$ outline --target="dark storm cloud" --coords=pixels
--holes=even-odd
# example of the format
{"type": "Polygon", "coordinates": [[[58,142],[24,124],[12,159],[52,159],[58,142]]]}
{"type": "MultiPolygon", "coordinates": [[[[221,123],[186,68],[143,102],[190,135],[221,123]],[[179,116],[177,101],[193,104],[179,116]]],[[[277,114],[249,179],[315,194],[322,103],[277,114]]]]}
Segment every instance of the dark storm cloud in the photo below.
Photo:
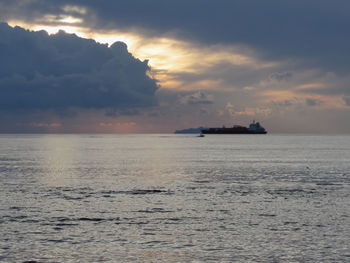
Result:
{"type": "Polygon", "coordinates": [[[113,108],[118,109],[122,108],[150,106],[155,104],[155,93],[158,87],[155,81],[146,75],[149,68],[147,61],[143,62],[133,57],[127,50],[127,46],[121,42],[116,42],[109,48],[105,45],[98,44],[94,41],[80,38],[75,35],[67,34],[62,31],[54,35],[49,36],[46,32],[30,32],[18,27],[13,28],[2,22],[0,26],[0,110],[37,109],[41,110],[54,109],[61,111],[67,108],[75,107],[80,108],[113,108]]]}
{"type": "Polygon", "coordinates": [[[350,2],[346,0],[305,0],[284,1],[278,0],[235,0],[179,0],[175,1],[155,0],[98,0],[64,0],[60,1],[48,0],[34,0],[30,1],[18,0],[3,0],[0,4],[0,19],[20,18],[33,21],[45,14],[57,15],[68,14],[84,18],[84,25],[97,29],[133,29],[137,28],[142,32],[159,35],[164,34],[172,34],[204,44],[218,44],[216,43],[247,45],[256,49],[262,55],[270,59],[289,58],[300,58],[308,65],[314,65],[346,73],[350,68],[350,64],[347,59],[350,54],[350,35],[347,31],[350,25],[350,2]],[[63,9],[68,5],[74,5],[87,8],[84,15],[73,9],[63,9]]]}

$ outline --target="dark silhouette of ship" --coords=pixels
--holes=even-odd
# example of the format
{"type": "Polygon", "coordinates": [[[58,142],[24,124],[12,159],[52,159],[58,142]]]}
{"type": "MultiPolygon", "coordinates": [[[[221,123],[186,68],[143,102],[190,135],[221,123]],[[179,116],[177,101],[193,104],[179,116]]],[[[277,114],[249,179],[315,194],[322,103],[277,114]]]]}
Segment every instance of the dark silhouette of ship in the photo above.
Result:
{"type": "Polygon", "coordinates": [[[201,130],[201,133],[206,134],[266,134],[267,132],[264,127],[261,126],[259,122],[257,122],[253,121],[248,127],[237,125],[232,126],[234,127],[229,127],[227,128],[223,126],[222,128],[205,128],[201,130]]]}

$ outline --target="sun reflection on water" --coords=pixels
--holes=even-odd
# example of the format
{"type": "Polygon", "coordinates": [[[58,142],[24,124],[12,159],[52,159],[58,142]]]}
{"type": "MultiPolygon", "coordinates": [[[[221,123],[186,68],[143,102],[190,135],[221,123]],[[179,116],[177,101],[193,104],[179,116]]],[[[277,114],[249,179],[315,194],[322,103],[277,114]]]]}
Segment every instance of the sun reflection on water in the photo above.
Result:
{"type": "Polygon", "coordinates": [[[75,180],[78,180],[77,175],[74,168],[75,163],[81,153],[73,150],[77,148],[77,142],[73,135],[63,135],[59,136],[53,135],[44,135],[42,142],[44,146],[45,152],[43,152],[43,165],[44,171],[42,180],[46,185],[55,187],[62,186],[67,186],[78,183],[75,180]]]}

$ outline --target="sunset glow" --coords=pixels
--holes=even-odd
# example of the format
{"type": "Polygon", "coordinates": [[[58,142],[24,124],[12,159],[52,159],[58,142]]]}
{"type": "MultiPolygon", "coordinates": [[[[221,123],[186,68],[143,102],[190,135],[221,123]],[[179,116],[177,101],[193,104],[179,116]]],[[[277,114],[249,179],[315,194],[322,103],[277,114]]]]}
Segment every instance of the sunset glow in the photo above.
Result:
{"type": "Polygon", "coordinates": [[[349,247],[350,225],[350,62],[350,1],[223,0],[0,0],[0,245],[0,261],[29,263],[50,262],[145,262],[348,262],[350,257],[349,247]]]}
{"type": "MultiPolygon", "coordinates": [[[[169,131],[195,121],[197,125],[231,123],[234,118],[247,122],[253,117],[279,122],[279,115],[287,113],[294,119],[300,117],[299,110],[318,115],[321,111],[333,110],[342,115],[350,108],[350,95],[348,91],[349,76],[343,59],[347,50],[340,46],[329,48],[336,43],[343,43],[343,34],[337,35],[342,41],[333,41],[311,29],[315,27],[313,20],[306,20],[302,17],[298,22],[312,25],[303,29],[313,31],[304,34],[289,24],[282,30],[280,23],[271,24],[264,20],[257,22],[264,30],[250,26],[255,23],[250,9],[243,4],[246,16],[239,13],[219,16],[212,20],[202,17],[198,20],[193,19],[204,14],[195,12],[183,20],[178,20],[170,10],[164,9],[170,19],[162,17],[162,13],[153,14],[148,5],[127,9],[132,4],[119,5],[111,2],[111,10],[92,2],[78,2],[50,3],[43,1],[39,6],[30,1],[19,0],[21,4],[2,5],[4,21],[12,27],[16,26],[29,30],[25,32],[4,27],[5,33],[12,34],[8,48],[16,47],[16,41],[25,35],[32,42],[27,48],[24,42],[22,49],[32,48],[28,55],[39,54],[43,61],[29,59],[28,74],[16,70],[8,76],[20,76],[9,81],[17,87],[35,86],[38,93],[26,102],[31,106],[25,106],[37,111],[29,122],[19,118],[15,123],[26,123],[31,128],[55,130],[59,131],[71,128],[78,131],[87,130],[114,132],[131,132],[161,130],[169,131]],[[45,30],[50,36],[42,35],[40,41],[34,40],[39,36],[30,32],[45,30]],[[303,39],[308,34],[314,34],[316,40],[323,39],[314,43],[303,39]],[[53,102],[40,102],[39,96],[44,96],[53,102]],[[29,124],[60,123],[60,126],[29,124]],[[64,100],[65,96],[75,98],[68,102],[64,100]],[[57,94],[61,95],[59,103],[54,99],[57,94]],[[270,32],[280,32],[281,38],[270,32]],[[63,30],[59,36],[49,37],[63,30]],[[39,42],[46,41],[46,49],[39,42]],[[73,94],[64,96],[63,91],[73,94]],[[86,123],[85,119],[91,119],[91,123],[86,123]],[[96,41],[82,41],[89,38],[96,41]],[[114,44],[116,49],[109,48],[114,44]]],[[[6,101],[16,97],[12,89],[6,101]]],[[[285,13],[285,17],[294,18],[285,13]]],[[[322,28],[328,32],[329,28],[322,28]]],[[[19,52],[9,50],[15,54],[19,52]]]]}

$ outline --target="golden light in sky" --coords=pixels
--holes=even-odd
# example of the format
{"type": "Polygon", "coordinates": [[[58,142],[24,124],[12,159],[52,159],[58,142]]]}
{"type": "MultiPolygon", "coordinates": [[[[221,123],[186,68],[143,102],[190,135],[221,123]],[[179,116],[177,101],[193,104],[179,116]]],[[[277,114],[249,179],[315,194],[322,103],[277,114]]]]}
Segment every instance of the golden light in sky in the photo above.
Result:
{"type": "MultiPolygon", "coordinates": [[[[44,30],[51,34],[55,34],[60,30],[86,38],[93,39],[99,43],[111,45],[117,41],[121,41],[127,44],[129,51],[137,58],[144,60],[148,60],[149,64],[152,69],[151,74],[158,82],[163,89],[173,89],[186,91],[203,90],[225,90],[220,80],[202,79],[188,83],[184,82],[180,79],[175,77],[177,73],[194,74],[202,74],[212,67],[219,63],[227,63],[234,66],[246,67],[250,69],[266,69],[278,66],[279,62],[263,61],[259,60],[254,54],[254,52],[243,52],[239,47],[221,45],[203,46],[196,45],[192,43],[177,39],[160,37],[156,38],[147,37],[133,32],[124,32],[115,30],[107,32],[94,32],[78,25],[82,20],[71,16],[47,16],[42,19],[53,22],[61,25],[35,24],[29,24],[18,21],[10,21],[9,23],[12,27],[17,25],[35,31],[44,30]]],[[[262,86],[266,86],[262,92],[256,92],[261,96],[260,101],[265,104],[272,101],[297,100],[303,100],[311,96],[302,90],[325,87],[322,82],[301,84],[288,90],[277,90],[266,88],[271,84],[261,82],[262,86]]],[[[313,95],[313,98],[323,102],[317,107],[340,108],[345,107],[344,100],[338,96],[332,96],[313,95]]],[[[256,113],[256,109],[245,115],[252,115],[252,112],[256,113]]],[[[79,10],[79,12],[86,12],[86,10],[79,10]]]]}
{"type": "MultiPolygon", "coordinates": [[[[208,16],[200,13],[202,6],[186,5],[185,11],[180,18],[175,10],[169,9],[172,5],[157,6],[157,10],[150,4],[140,4],[101,3],[97,1],[67,1],[59,2],[23,0],[0,4],[2,19],[12,27],[18,26],[26,30],[37,31],[43,30],[52,35],[62,31],[90,41],[86,42],[73,36],[65,36],[73,41],[64,42],[67,48],[75,43],[91,43],[81,52],[73,49],[65,54],[57,46],[46,50],[40,42],[40,35],[4,26],[4,33],[33,36],[30,40],[39,39],[33,47],[39,51],[29,50],[23,57],[27,63],[26,67],[32,72],[40,71],[43,63],[40,57],[42,53],[46,55],[45,59],[53,54],[54,58],[45,63],[55,65],[47,72],[48,76],[56,76],[56,63],[66,59],[62,66],[69,76],[70,62],[73,68],[87,67],[86,74],[95,73],[95,68],[101,71],[101,75],[93,76],[97,81],[92,84],[93,88],[100,87],[98,83],[110,80],[104,74],[108,72],[111,76],[110,84],[112,90],[122,88],[131,93],[133,86],[140,94],[138,101],[146,100],[145,108],[129,104],[128,97],[120,98],[129,107],[140,107],[139,114],[129,114],[120,110],[120,114],[106,114],[105,109],[109,110],[110,105],[119,107],[117,99],[109,104],[101,97],[99,104],[103,109],[97,108],[90,112],[83,107],[76,110],[88,116],[93,116],[97,132],[104,130],[123,132],[146,131],[148,123],[154,121],[151,126],[167,121],[165,126],[172,127],[176,125],[192,125],[193,120],[216,123],[223,123],[237,117],[244,121],[256,115],[266,119],[281,116],[282,111],[290,113],[293,118],[302,111],[317,115],[323,110],[334,109],[341,114],[350,108],[350,98],[348,88],[350,76],[343,71],[336,72],[346,64],[343,60],[346,48],[341,52],[328,45],[336,43],[317,30],[312,32],[316,25],[311,22],[309,32],[297,30],[296,25],[288,24],[290,30],[280,30],[280,35],[273,34],[281,23],[275,23],[272,27],[269,21],[256,20],[249,16],[233,16],[229,9],[221,18],[218,13],[208,9],[217,20],[207,20],[208,16]],[[130,66],[119,53],[113,54],[113,49],[107,50],[116,42],[124,42],[127,46],[129,53],[123,55],[142,67],[141,78],[146,78],[154,87],[144,98],[142,94],[148,90],[146,82],[139,82],[135,75],[138,71],[130,66]],[[119,76],[118,66],[108,62],[114,62],[113,55],[124,66],[131,84],[125,82],[124,76],[119,76]],[[99,67],[98,61],[105,59],[103,54],[99,58],[97,52],[89,52],[89,46],[106,51],[106,65],[112,68],[99,67]],[[254,22],[264,30],[256,30],[251,28],[254,22]],[[316,35],[315,42],[311,41],[312,33],[316,35]],[[203,97],[195,97],[203,93],[203,97]]],[[[63,129],[68,126],[73,127],[74,123],[61,123],[58,117],[56,122],[62,125],[55,127],[56,119],[28,121],[30,127],[63,129]]],[[[48,44],[62,43],[60,35],[48,39],[42,36],[48,44]]],[[[88,122],[82,123],[81,118],[78,125],[85,125],[87,131],[93,129],[88,122]]],[[[303,21],[307,26],[313,19],[299,20],[299,24],[303,21]]],[[[26,43],[19,43],[19,47],[25,52],[26,43]]],[[[344,43],[343,34],[339,34],[339,43],[344,43]]],[[[87,90],[88,84],[83,83],[83,93],[87,90]]],[[[109,91],[102,84],[100,91],[109,91]]],[[[335,37],[340,32],[336,31],[329,36],[335,37]]],[[[23,69],[14,67],[13,72],[18,72],[23,69]]],[[[72,83],[73,92],[78,84],[72,83]]],[[[21,40],[13,38],[10,43],[21,40]]],[[[339,44],[339,50],[345,47],[339,44]]],[[[7,47],[12,51],[12,44],[7,47]]],[[[12,63],[20,64],[21,60],[12,63]]],[[[157,129],[150,127],[150,131],[157,129]]],[[[90,79],[83,76],[84,80],[90,79]]]]}
{"type": "Polygon", "coordinates": [[[209,46],[205,47],[197,46],[191,43],[180,40],[169,38],[149,38],[132,32],[128,33],[115,30],[107,33],[93,32],[78,26],[81,20],[71,16],[52,16],[44,18],[44,20],[55,21],[61,25],[34,24],[36,25],[28,24],[18,21],[10,21],[9,24],[13,26],[17,25],[35,31],[44,30],[51,34],[56,34],[60,29],[68,33],[73,33],[81,37],[94,39],[97,42],[110,45],[117,41],[121,41],[127,44],[129,51],[137,58],[144,60],[149,60],[149,64],[152,69],[152,74],[159,82],[162,88],[174,88],[186,90],[211,89],[214,88],[219,89],[220,82],[211,80],[201,80],[196,83],[186,87],[181,81],[173,79],[172,74],[181,73],[189,73],[194,74],[201,73],[217,63],[224,62],[238,66],[248,66],[252,68],[262,68],[275,66],[275,63],[268,63],[259,61],[253,56],[240,53],[237,48],[220,45],[209,46]]]}
{"type": "Polygon", "coordinates": [[[57,26],[51,25],[31,25],[23,22],[15,21],[9,21],[8,24],[13,27],[15,26],[19,26],[33,31],[39,31],[43,30],[47,32],[49,34],[55,34],[61,30],[71,34],[76,34],[80,36],[82,36],[77,27],[73,25],[69,25],[69,23],[66,24],[68,25],[61,25],[57,26]]]}

